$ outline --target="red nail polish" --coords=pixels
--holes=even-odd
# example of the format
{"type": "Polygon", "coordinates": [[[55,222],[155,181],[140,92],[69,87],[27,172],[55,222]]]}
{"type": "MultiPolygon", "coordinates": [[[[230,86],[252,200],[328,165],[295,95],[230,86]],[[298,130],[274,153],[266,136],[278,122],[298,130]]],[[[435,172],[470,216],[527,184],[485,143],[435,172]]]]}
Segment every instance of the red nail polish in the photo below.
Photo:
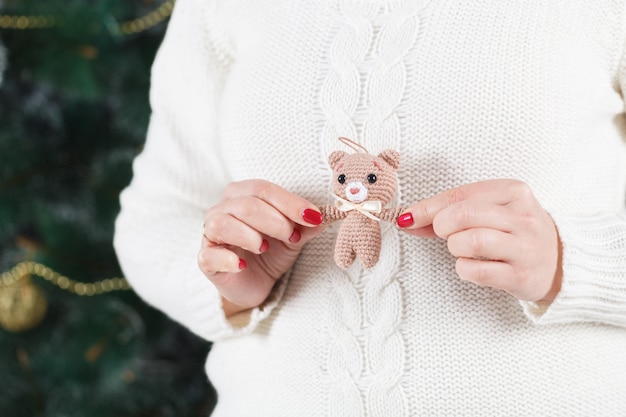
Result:
{"type": "Polygon", "coordinates": [[[319,212],[312,209],[305,209],[302,214],[302,218],[307,222],[314,225],[319,225],[322,223],[323,219],[322,214],[319,212]]]}
{"type": "Polygon", "coordinates": [[[242,270],[246,268],[247,266],[247,262],[243,259],[240,258],[239,261],[239,265],[238,265],[240,270],[242,270]]]}
{"type": "Polygon", "coordinates": [[[266,252],[269,248],[269,242],[265,239],[263,239],[262,243],[259,249],[260,252],[262,253],[266,252]]]}
{"type": "Polygon", "coordinates": [[[300,241],[301,239],[301,233],[298,229],[294,229],[294,230],[290,237],[289,236],[289,241],[292,243],[296,243],[300,241]]]}
{"type": "Polygon", "coordinates": [[[414,224],[414,220],[411,212],[400,215],[397,219],[397,225],[402,228],[405,228],[413,225],[414,224]]]}

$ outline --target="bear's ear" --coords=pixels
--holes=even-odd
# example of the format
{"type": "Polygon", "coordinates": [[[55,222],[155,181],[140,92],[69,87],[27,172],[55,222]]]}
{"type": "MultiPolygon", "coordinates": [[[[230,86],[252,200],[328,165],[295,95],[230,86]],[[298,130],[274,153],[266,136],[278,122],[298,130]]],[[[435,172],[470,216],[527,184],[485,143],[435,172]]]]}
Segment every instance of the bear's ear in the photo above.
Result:
{"type": "Polygon", "coordinates": [[[343,157],[347,155],[347,153],[343,151],[337,150],[338,151],[334,151],[329,155],[328,160],[330,167],[334,170],[338,163],[343,157]]]}
{"type": "Polygon", "coordinates": [[[395,170],[397,170],[399,166],[400,162],[400,153],[394,150],[388,149],[389,150],[385,150],[378,155],[381,158],[395,170]]]}

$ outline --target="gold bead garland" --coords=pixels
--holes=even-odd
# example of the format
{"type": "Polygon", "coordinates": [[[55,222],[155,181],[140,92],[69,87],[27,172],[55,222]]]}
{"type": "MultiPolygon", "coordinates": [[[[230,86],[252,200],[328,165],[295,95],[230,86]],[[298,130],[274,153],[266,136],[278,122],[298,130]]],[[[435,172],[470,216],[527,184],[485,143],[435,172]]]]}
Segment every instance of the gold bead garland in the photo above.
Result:
{"type": "Polygon", "coordinates": [[[166,0],[165,2],[152,12],[140,18],[124,22],[120,25],[122,33],[127,35],[141,32],[153,27],[170,16],[173,10],[175,0],[166,0]]]}
{"type": "Polygon", "coordinates": [[[56,22],[54,18],[49,16],[20,16],[0,15],[0,28],[5,29],[18,29],[22,30],[27,29],[35,29],[50,28],[55,26],[56,22]]]}
{"type": "MultiPolygon", "coordinates": [[[[113,26],[112,31],[116,34],[132,35],[150,29],[168,18],[171,14],[176,0],[165,0],[165,2],[148,14],[139,18],[123,22],[113,26]]],[[[0,15],[0,29],[16,29],[20,30],[33,29],[44,29],[51,28],[58,25],[58,21],[54,17],[37,15],[25,16],[0,15]]]]}
{"type": "Polygon", "coordinates": [[[17,264],[12,270],[0,274],[0,291],[5,287],[13,285],[22,279],[30,275],[36,275],[50,282],[54,285],[62,289],[73,293],[80,296],[92,296],[113,291],[126,290],[130,289],[128,282],[122,278],[111,278],[92,283],[84,283],[75,281],[54,271],[45,265],[32,261],[28,261],[17,264]]]}
{"type": "Polygon", "coordinates": [[[0,327],[11,332],[18,332],[28,330],[38,325],[44,317],[47,307],[47,303],[42,290],[32,282],[31,276],[36,275],[64,290],[80,296],[91,296],[110,292],[130,289],[128,282],[122,278],[111,278],[92,283],[84,283],[75,281],[54,271],[45,265],[31,261],[18,263],[12,270],[0,274],[0,327]]]}

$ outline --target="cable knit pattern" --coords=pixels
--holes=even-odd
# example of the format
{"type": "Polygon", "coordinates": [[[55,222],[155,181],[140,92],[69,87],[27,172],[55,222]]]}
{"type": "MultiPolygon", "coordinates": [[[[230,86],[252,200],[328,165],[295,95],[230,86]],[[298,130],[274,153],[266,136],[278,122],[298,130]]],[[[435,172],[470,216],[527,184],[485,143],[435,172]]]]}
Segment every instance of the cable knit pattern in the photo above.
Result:
{"type": "Polygon", "coordinates": [[[321,88],[319,103],[324,120],[324,125],[320,136],[325,155],[329,155],[336,147],[336,139],[341,136],[347,137],[359,141],[359,137],[354,118],[360,103],[362,94],[361,75],[360,70],[369,52],[374,34],[373,30],[372,19],[376,16],[379,6],[375,4],[356,2],[342,2],[335,13],[337,21],[333,23],[338,26],[329,47],[328,56],[328,72],[321,88]]]}
{"type": "MultiPolygon", "coordinates": [[[[323,84],[320,103],[326,120],[322,143],[332,143],[335,137],[359,132],[363,145],[381,150],[397,148],[400,136],[400,121],[395,112],[406,91],[406,70],[403,60],[416,41],[419,27],[418,13],[428,2],[399,6],[390,11],[373,4],[354,2],[339,2],[339,11],[343,22],[331,44],[329,58],[331,71],[323,84]],[[359,114],[365,114],[365,119],[359,127],[359,114]],[[354,120],[353,124],[340,122],[343,118],[354,120]]],[[[331,391],[328,409],[341,415],[363,415],[361,399],[365,398],[366,415],[379,415],[388,411],[393,415],[403,415],[408,411],[404,392],[400,381],[405,364],[404,359],[405,345],[398,328],[402,318],[402,288],[395,279],[400,248],[397,234],[383,226],[383,255],[380,263],[370,270],[353,268],[348,278],[339,272],[333,273],[333,287],[342,289],[332,299],[342,307],[330,309],[329,323],[334,335],[328,370],[338,385],[338,389],[331,391]],[[356,368],[356,364],[364,365],[362,358],[364,349],[369,359],[366,369],[356,368]],[[355,323],[354,319],[363,309],[366,322],[355,323]],[[361,347],[355,337],[361,330],[363,339],[361,347]],[[336,351],[342,352],[341,360],[337,360],[336,351]],[[363,396],[356,386],[361,386],[365,392],[363,396]]]]}
{"type": "MultiPolygon", "coordinates": [[[[329,71],[320,91],[320,105],[325,121],[321,136],[321,144],[332,147],[326,150],[329,155],[336,146],[336,138],[340,136],[358,138],[357,128],[354,117],[357,112],[362,95],[361,70],[371,46],[374,34],[371,20],[377,15],[379,5],[356,2],[342,2],[336,6],[337,32],[331,42],[328,57],[328,65],[329,71]]],[[[333,385],[329,390],[327,413],[332,416],[366,416],[361,385],[365,370],[362,334],[364,322],[363,317],[362,296],[358,288],[362,285],[361,269],[360,265],[354,265],[349,271],[343,271],[335,267],[329,274],[332,291],[330,296],[328,314],[328,326],[331,337],[327,370],[333,385]]]]}
{"type": "Polygon", "coordinates": [[[428,4],[427,0],[408,3],[382,16],[384,23],[378,31],[375,42],[374,68],[368,76],[365,89],[368,114],[364,124],[363,133],[363,142],[365,147],[376,145],[385,148],[391,148],[396,149],[400,135],[400,121],[395,111],[406,93],[407,74],[404,59],[415,43],[419,32],[420,20],[418,13],[428,4]]]}
{"type": "Polygon", "coordinates": [[[383,242],[380,259],[385,259],[373,268],[364,272],[362,278],[364,282],[363,300],[365,316],[365,343],[367,355],[367,369],[371,379],[366,389],[366,404],[369,416],[395,415],[402,416],[408,413],[406,394],[401,380],[406,364],[406,350],[405,341],[400,331],[403,314],[403,290],[397,279],[400,249],[399,237],[388,223],[382,226],[383,242]]]}
{"type": "Polygon", "coordinates": [[[360,384],[364,371],[364,354],[361,340],[362,336],[363,320],[361,296],[358,290],[358,285],[361,281],[360,266],[355,266],[346,274],[335,266],[329,275],[332,290],[329,295],[328,324],[328,329],[331,338],[329,346],[327,369],[331,382],[328,393],[329,394],[327,412],[328,416],[365,416],[365,412],[360,384]]]}
{"type": "Polygon", "coordinates": [[[134,179],[121,198],[122,209],[116,225],[115,245],[124,273],[140,296],[205,339],[214,341],[205,368],[219,395],[215,417],[315,417],[504,416],[623,417],[626,404],[626,124],[624,96],[626,89],[626,0],[477,0],[177,0],[168,32],[153,67],[151,101],[153,112],[145,148],[134,164],[134,179]],[[330,204],[328,154],[339,148],[338,136],[353,138],[375,154],[389,148],[401,152],[396,200],[388,206],[406,206],[458,185],[493,178],[515,178],[527,183],[554,221],[563,244],[563,286],[552,304],[522,303],[506,293],[460,281],[455,271],[455,260],[442,239],[422,239],[401,232],[393,223],[381,222],[381,258],[372,269],[363,269],[358,261],[345,271],[334,265],[333,254],[337,223],[309,242],[265,305],[227,320],[221,310],[219,294],[196,266],[205,209],[217,203],[227,182],[256,178],[272,181],[318,206],[330,204]]]}

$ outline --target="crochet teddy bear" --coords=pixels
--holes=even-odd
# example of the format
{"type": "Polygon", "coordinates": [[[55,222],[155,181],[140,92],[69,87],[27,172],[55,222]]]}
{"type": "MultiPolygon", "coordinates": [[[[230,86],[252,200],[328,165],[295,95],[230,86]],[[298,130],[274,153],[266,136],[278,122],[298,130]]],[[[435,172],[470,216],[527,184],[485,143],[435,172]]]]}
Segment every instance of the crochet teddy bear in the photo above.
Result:
{"type": "MultiPolygon", "coordinates": [[[[358,257],[365,268],[372,268],[379,260],[382,237],[379,221],[383,220],[393,222],[405,209],[401,207],[383,208],[392,201],[397,190],[397,179],[396,174],[400,161],[399,152],[392,150],[385,150],[376,156],[368,153],[362,146],[355,144],[365,151],[351,154],[338,150],[329,155],[328,161],[333,173],[332,192],[335,199],[334,204],[319,207],[326,225],[342,219],[336,240],[334,257],[337,265],[346,270],[358,257]]],[[[344,143],[353,142],[348,139],[340,138],[344,143]]]]}

